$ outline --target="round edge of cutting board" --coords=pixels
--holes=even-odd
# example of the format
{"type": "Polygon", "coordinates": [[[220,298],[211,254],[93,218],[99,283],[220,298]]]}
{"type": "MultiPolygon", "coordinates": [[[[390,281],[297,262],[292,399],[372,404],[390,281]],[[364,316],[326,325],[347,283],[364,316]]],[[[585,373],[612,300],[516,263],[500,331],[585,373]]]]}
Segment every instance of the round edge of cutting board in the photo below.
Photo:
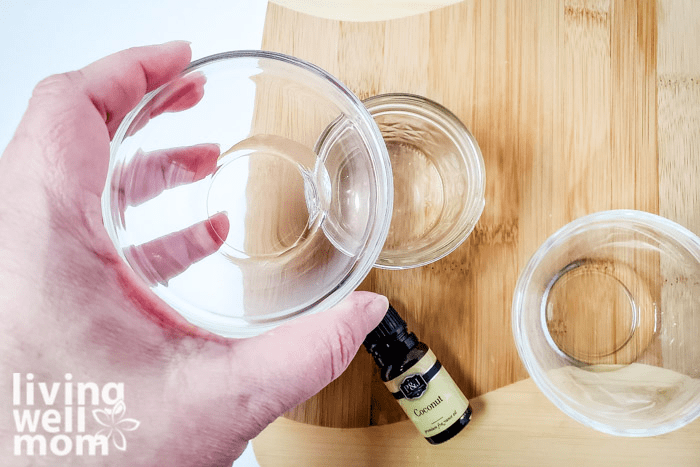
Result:
{"type": "Polygon", "coordinates": [[[270,0],[270,2],[305,14],[327,19],[345,21],[365,22],[390,20],[427,12],[457,3],[463,0],[421,0],[417,1],[399,0],[338,0],[331,2],[324,0],[270,0]]]}
{"type": "Polygon", "coordinates": [[[256,459],[262,467],[306,466],[405,465],[451,466],[468,464],[478,466],[502,465],[507,466],[534,465],[559,466],[573,462],[578,465],[634,465],[638,467],[666,465],[697,466],[698,438],[700,434],[700,419],[666,435],[647,438],[619,437],[598,432],[575,421],[556,408],[538,389],[532,379],[525,379],[470,400],[474,413],[472,421],[454,439],[433,447],[422,438],[410,421],[402,421],[394,424],[361,428],[334,428],[315,426],[281,418],[274,422],[252,441],[256,459]]]}

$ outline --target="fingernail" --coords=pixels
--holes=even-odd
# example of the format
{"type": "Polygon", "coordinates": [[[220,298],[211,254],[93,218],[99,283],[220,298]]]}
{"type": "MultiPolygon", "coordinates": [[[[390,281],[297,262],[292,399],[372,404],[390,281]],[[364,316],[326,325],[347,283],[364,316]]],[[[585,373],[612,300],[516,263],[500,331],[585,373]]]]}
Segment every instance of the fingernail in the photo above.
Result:
{"type": "Polygon", "coordinates": [[[174,41],[170,41],[160,44],[164,47],[171,47],[185,44],[189,46],[191,45],[191,42],[186,40],[172,40],[174,41]]]}
{"type": "Polygon", "coordinates": [[[387,311],[389,307],[389,303],[388,298],[382,295],[378,295],[367,305],[367,309],[370,313],[379,315],[383,318],[387,311]]]}

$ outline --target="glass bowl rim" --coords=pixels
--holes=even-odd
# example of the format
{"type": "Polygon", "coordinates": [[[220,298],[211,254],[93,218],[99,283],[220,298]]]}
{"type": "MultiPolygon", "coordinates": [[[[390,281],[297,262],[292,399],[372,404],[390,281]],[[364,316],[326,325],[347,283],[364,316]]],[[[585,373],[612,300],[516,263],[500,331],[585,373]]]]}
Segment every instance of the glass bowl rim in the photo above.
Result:
{"type": "Polygon", "coordinates": [[[259,50],[236,50],[210,55],[193,61],[175,77],[145,95],[137,105],[124,117],[111,141],[109,165],[101,200],[103,223],[109,237],[122,261],[139,280],[143,281],[140,275],[129,262],[119,246],[116,224],[112,220],[113,193],[111,188],[114,170],[119,161],[117,154],[130,126],[148,104],[174,81],[207,65],[218,62],[245,58],[262,59],[286,63],[324,79],[337,91],[353,113],[351,117],[359,120],[365,129],[362,133],[377,181],[377,199],[371,231],[364,246],[355,259],[352,267],[339,284],[325,292],[321,298],[292,310],[280,317],[249,319],[219,315],[211,311],[198,309],[176,296],[170,296],[171,300],[180,306],[176,307],[153,290],[156,286],[148,288],[176,312],[193,324],[205,330],[224,337],[237,338],[253,337],[281,325],[298,316],[324,311],[338,304],[360,285],[372,268],[381,251],[389,229],[393,205],[393,181],[389,156],[377,125],[358,97],[336,78],[318,66],[299,58],[282,53],[259,50]],[[198,319],[197,314],[205,314],[204,319],[198,319]]]}
{"type": "MultiPolygon", "coordinates": [[[[566,241],[570,236],[593,229],[621,225],[632,227],[636,225],[652,229],[673,239],[700,263],[700,238],[688,229],[677,223],[659,215],[639,210],[627,209],[618,209],[595,212],[578,218],[563,226],[554,233],[537,249],[521,272],[514,291],[511,314],[513,336],[520,359],[528,373],[542,393],[561,411],[578,422],[604,433],[618,436],[633,437],[641,437],[654,436],[671,432],[688,424],[700,416],[700,403],[676,420],[659,424],[649,428],[619,428],[588,417],[573,408],[567,401],[568,397],[557,388],[538,364],[525,330],[524,319],[524,299],[532,277],[551,249],[566,241]]],[[[695,401],[700,400],[700,394],[695,397],[695,401]]]]}
{"type": "Polygon", "coordinates": [[[486,185],[485,164],[481,150],[474,136],[459,118],[451,111],[439,103],[423,96],[409,93],[383,93],[364,99],[363,103],[373,117],[385,114],[402,114],[429,121],[448,137],[459,151],[467,167],[471,198],[465,201],[465,206],[456,224],[450,230],[444,239],[412,253],[410,258],[398,263],[391,261],[382,251],[375,265],[379,269],[397,270],[420,267],[436,262],[456,250],[471,234],[482,214],[485,204],[485,193],[486,185]]]}

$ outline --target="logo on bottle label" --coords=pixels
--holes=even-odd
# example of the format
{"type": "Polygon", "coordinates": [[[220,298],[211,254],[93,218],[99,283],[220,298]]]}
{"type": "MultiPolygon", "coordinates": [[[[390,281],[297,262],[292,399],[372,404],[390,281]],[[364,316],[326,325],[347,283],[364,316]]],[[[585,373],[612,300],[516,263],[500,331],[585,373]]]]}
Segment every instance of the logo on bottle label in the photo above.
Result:
{"type": "Polygon", "coordinates": [[[412,373],[406,376],[401,375],[385,383],[405,412],[420,431],[426,438],[433,437],[452,426],[467,410],[470,403],[437,359],[432,351],[429,352],[408,370],[412,373]]]}
{"type": "Polygon", "coordinates": [[[421,397],[428,387],[427,383],[421,374],[414,374],[405,378],[400,385],[399,389],[403,393],[404,397],[410,400],[417,399],[421,397]]]}

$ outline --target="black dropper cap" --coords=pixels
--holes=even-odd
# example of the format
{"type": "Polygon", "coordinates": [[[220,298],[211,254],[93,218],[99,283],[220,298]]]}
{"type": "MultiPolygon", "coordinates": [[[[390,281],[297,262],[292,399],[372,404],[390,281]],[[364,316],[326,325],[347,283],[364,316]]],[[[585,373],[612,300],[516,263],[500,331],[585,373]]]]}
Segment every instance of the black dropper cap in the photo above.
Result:
{"type": "Polygon", "coordinates": [[[418,344],[418,340],[415,334],[408,332],[406,323],[391,305],[389,305],[388,311],[378,326],[367,335],[363,343],[365,348],[374,358],[378,366],[383,367],[395,360],[402,360],[408,351],[418,344]]]}
{"type": "Polygon", "coordinates": [[[364,344],[367,348],[368,344],[375,343],[385,337],[390,336],[402,330],[406,330],[407,326],[406,323],[391,305],[389,305],[387,312],[382,320],[377,327],[368,334],[364,341],[364,344]]]}

